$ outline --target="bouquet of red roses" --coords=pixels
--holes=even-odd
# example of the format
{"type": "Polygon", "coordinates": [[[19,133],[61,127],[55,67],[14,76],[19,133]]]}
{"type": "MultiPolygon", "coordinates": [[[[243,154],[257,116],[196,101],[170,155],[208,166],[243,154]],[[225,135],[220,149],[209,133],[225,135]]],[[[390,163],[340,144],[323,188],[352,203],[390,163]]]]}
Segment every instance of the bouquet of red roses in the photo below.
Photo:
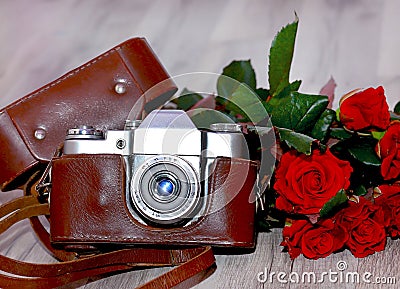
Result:
{"type": "MultiPolygon", "coordinates": [[[[390,113],[383,87],[354,90],[343,96],[336,111],[331,109],[336,84],[332,78],[317,96],[298,92],[302,81],[289,82],[289,76],[298,24],[297,19],[277,34],[270,48],[268,77],[269,89],[257,88],[255,73],[249,61],[234,61],[224,68],[222,75],[234,79],[249,88],[257,95],[257,99],[268,113],[276,140],[273,149],[276,154],[276,169],[265,190],[266,208],[258,215],[261,228],[277,226],[283,226],[283,245],[293,259],[302,254],[308,258],[317,259],[346,248],[356,257],[363,257],[385,249],[387,235],[394,238],[400,235],[400,101],[390,113]]],[[[244,112],[257,113],[258,108],[250,96],[240,90],[240,85],[235,89],[225,89],[223,80],[217,82],[218,95],[225,95],[226,99],[214,97],[212,102],[215,109],[226,114],[237,122],[246,123],[250,121],[244,112]]],[[[180,108],[188,109],[199,106],[200,96],[190,93],[183,102],[176,102],[180,108]]]]}
{"type": "Polygon", "coordinates": [[[386,236],[397,237],[400,231],[399,215],[400,187],[400,122],[397,115],[390,115],[383,88],[379,87],[353,91],[342,97],[337,119],[330,124],[331,135],[328,140],[326,150],[314,149],[309,156],[291,150],[284,153],[276,170],[274,188],[277,193],[276,207],[290,214],[298,214],[309,218],[289,219],[283,231],[283,244],[293,259],[302,253],[306,257],[314,259],[327,256],[336,251],[347,248],[357,257],[364,257],[385,248],[386,236]]]}

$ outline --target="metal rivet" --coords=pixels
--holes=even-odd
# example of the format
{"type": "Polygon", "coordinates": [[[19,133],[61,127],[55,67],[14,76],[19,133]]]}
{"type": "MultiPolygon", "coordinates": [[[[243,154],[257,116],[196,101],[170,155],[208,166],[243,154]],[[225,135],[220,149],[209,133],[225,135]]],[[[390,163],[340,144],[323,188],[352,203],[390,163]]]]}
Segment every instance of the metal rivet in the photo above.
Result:
{"type": "Polygon", "coordinates": [[[116,146],[118,149],[122,149],[125,148],[126,144],[126,141],[123,139],[119,139],[118,141],[117,139],[116,146]]]}
{"type": "Polygon", "coordinates": [[[114,89],[117,94],[124,94],[126,91],[127,90],[126,83],[122,82],[119,82],[115,84],[114,89]]]}
{"type": "Polygon", "coordinates": [[[34,137],[38,140],[42,140],[46,137],[46,133],[45,129],[41,128],[37,128],[34,133],[34,137]]]}

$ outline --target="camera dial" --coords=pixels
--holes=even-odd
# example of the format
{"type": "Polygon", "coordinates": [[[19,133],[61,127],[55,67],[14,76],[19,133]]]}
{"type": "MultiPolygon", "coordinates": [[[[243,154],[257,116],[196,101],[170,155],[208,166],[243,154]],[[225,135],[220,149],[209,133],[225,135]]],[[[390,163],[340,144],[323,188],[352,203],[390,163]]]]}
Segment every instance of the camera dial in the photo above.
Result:
{"type": "Polygon", "coordinates": [[[67,134],[66,139],[103,139],[104,135],[102,131],[96,129],[92,126],[81,125],[79,127],[67,130],[67,134]]]}

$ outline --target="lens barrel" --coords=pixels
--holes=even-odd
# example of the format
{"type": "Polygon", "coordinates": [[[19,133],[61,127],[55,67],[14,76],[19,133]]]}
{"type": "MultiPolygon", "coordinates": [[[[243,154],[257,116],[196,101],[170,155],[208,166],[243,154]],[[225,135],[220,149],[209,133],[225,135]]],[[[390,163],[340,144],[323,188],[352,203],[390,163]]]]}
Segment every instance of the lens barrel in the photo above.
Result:
{"type": "Polygon", "coordinates": [[[171,225],[178,224],[192,217],[195,212],[200,200],[200,189],[199,180],[196,172],[189,162],[177,156],[169,155],[159,155],[147,159],[137,170],[134,174],[131,181],[131,200],[136,211],[146,220],[154,224],[163,225],[171,225]]]}

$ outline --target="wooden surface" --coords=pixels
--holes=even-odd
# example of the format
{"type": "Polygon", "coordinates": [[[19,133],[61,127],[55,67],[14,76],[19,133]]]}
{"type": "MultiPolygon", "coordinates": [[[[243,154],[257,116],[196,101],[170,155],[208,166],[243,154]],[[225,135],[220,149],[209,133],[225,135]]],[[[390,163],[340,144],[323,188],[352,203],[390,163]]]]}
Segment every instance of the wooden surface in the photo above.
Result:
{"type": "MultiPolygon", "coordinates": [[[[317,93],[330,77],[334,77],[338,85],[335,107],[339,96],[355,88],[384,85],[391,109],[400,98],[400,56],[398,50],[400,39],[398,20],[400,1],[394,0],[335,0],[314,1],[310,0],[190,1],[148,1],[144,0],[124,1],[74,1],[16,0],[0,2],[0,107],[4,106],[123,41],[134,36],[145,36],[171,75],[199,71],[220,73],[223,67],[234,59],[251,59],[256,71],[259,86],[267,86],[267,51],[276,32],[284,25],[294,20],[294,10],[300,19],[291,79],[303,79],[302,92],[317,93]]],[[[356,259],[347,251],[317,261],[307,260],[301,257],[292,262],[287,253],[281,253],[281,230],[277,230],[259,235],[257,247],[255,253],[239,256],[217,255],[217,269],[211,277],[195,288],[333,288],[337,286],[344,288],[397,288],[399,285],[385,285],[345,282],[331,282],[326,279],[322,284],[299,283],[281,284],[275,277],[273,282],[260,283],[256,280],[258,272],[296,274],[312,272],[319,276],[324,272],[338,272],[337,265],[340,260],[346,262],[348,268],[342,272],[372,273],[373,277],[396,277],[400,283],[400,272],[398,264],[400,251],[399,242],[389,240],[385,251],[363,259],[356,259]]],[[[0,240],[0,252],[8,256],[30,261],[43,262],[53,261],[38,244],[27,222],[23,222],[11,228],[0,240]]],[[[167,269],[152,269],[143,271],[125,273],[87,284],[79,283],[74,287],[87,288],[133,288],[167,269]]],[[[20,193],[0,193],[0,203],[20,193]]]]}

